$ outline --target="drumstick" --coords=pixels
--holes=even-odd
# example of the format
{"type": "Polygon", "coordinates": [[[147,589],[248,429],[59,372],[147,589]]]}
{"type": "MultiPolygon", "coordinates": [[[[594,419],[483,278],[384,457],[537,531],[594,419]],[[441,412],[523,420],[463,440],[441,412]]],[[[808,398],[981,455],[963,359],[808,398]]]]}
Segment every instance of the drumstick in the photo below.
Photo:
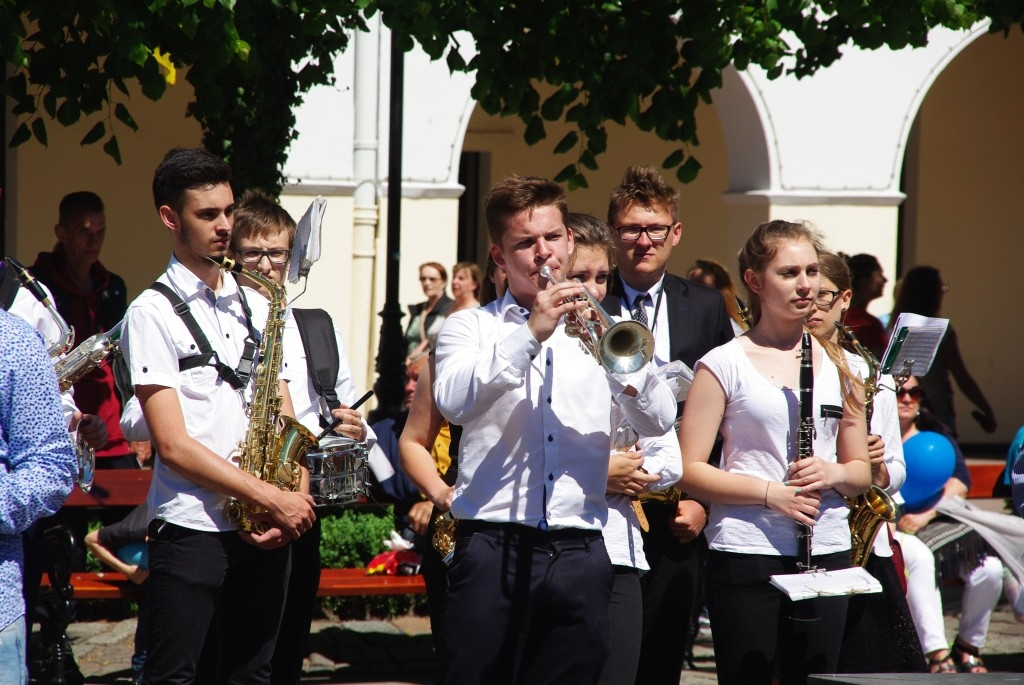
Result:
{"type": "MultiPolygon", "coordinates": [[[[342,423],[342,419],[338,418],[333,421],[324,429],[322,433],[317,436],[316,441],[318,442],[330,433],[342,423]]],[[[353,410],[357,409],[374,394],[374,390],[369,390],[352,405],[352,406],[348,408],[353,410]]]]}

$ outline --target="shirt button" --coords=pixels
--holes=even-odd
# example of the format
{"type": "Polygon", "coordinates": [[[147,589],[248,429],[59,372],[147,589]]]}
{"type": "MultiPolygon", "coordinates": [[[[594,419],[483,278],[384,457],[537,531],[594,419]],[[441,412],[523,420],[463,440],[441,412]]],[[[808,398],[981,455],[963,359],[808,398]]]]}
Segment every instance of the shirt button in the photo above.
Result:
{"type": "Polygon", "coordinates": [[[547,403],[550,405],[552,402],[552,398],[550,397],[547,398],[547,403]]]}
{"type": "Polygon", "coordinates": [[[226,338],[230,338],[230,334],[228,333],[224,334],[226,335],[226,338]]]}
{"type": "Polygon", "coordinates": [[[196,349],[196,345],[195,344],[191,344],[189,348],[193,350],[196,349]]]}
{"type": "Polygon", "coordinates": [[[553,474],[549,474],[549,481],[553,481],[553,474]]]}
{"type": "Polygon", "coordinates": [[[546,364],[547,366],[551,366],[551,361],[549,360],[547,360],[546,364]]]}
{"type": "Polygon", "coordinates": [[[549,433],[548,440],[549,442],[553,442],[553,435],[550,435],[549,433]]]}
{"type": "Polygon", "coordinates": [[[144,366],[142,370],[144,373],[148,372],[148,367],[146,367],[144,366]]]}

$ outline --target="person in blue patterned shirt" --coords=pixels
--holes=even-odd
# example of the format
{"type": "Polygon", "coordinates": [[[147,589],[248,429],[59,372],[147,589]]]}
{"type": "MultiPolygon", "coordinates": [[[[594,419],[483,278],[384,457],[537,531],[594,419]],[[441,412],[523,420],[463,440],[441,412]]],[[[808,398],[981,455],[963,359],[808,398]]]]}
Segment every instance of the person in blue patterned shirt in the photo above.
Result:
{"type": "Polygon", "coordinates": [[[52,365],[38,333],[26,323],[4,311],[0,311],[0,685],[25,685],[28,681],[25,651],[26,642],[25,609],[21,591],[23,568],[22,533],[38,519],[54,514],[62,505],[72,489],[77,471],[77,464],[63,417],[57,382],[52,365]]]}

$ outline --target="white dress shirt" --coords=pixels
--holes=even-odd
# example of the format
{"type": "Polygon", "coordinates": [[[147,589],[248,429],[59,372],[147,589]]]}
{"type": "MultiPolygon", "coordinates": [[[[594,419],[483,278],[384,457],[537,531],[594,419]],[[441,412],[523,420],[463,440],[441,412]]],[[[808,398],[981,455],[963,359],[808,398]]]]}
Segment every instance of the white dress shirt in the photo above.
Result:
{"type": "Polygon", "coordinates": [[[642,292],[647,292],[650,297],[645,307],[650,328],[655,340],[655,349],[653,363],[657,366],[663,366],[671,361],[671,349],[668,316],[668,307],[667,298],[662,294],[664,282],[664,274],[650,290],[644,291],[637,291],[622,279],[623,291],[626,299],[623,303],[623,315],[627,318],[631,318],[634,307],[635,298],[642,292]]]}
{"type": "MultiPolygon", "coordinates": [[[[296,321],[292,314],[292,310],[290,306],[284,312],[283,363],[282,376],[288,380],[289,392],[297,420],[316,435],[321,432],[320,417],[331,420],[330,409],[324,399],[317,394],[309,378],[307,356],[296,321]]],[[[339,402],[346,406],[351,406],[358,397],[340,330],[333,328],[338,349],[339,370],[335,385],[335,390],[339,402]]],[[[369,450],[376,442],[376,436],[363,419],[363,424],[367,431],[366,446],[369,450]]]]}
{"type": "MultiPolygon", "coordinates": [[[[603,531],[607,550],[613,565],[633,567],[642,570],[649,570],[643,546],[640,524],[629,496],[619,493],[607,492],[606,497],[608,505],[608,519],[603,531]]],[[[647,491],[660,491],[673,486],[681,479],[683,471],[677,433],[674,429],[654,438],[640,437],[638,444],[644,455],[643,468],[647,473],[659,475],[659,480],[647,487],[647,491]]]]}
{"type": "MultiPolygon", "coordinates": [[[[128,362],[133,383],[137,386],[155,385],[176,389],[188,434],[216,454],[226,459],[236,452],[244,439],[249,422],[245,413],[245,401],[252,395],[253,379],[239,392],[220,378],[212,365],[179,372],[179,359],[197,354],[198,349],[193,337],[166,297],[148,288],[129,306],[121,346],[128,362]]],[[[237,367],[249,331],[235,279],[224,273],[220,292],[216,294],[173,256],[168,267],[158,281],[169,285],[186,303],[222,363],[233,369],[237,367]]],[[[191,529],[207,531],[226,531],[237,528],[224,517],[225,496],[205,488],[169,468],[159,458],[154,465],[148,503],[151,516],[191,529]]],[[[253,314],[252,326],[258,333],[264,328],[268,305],[266,299],[249,292],[246,299],[253,314]]]]}
{"type": "Polygon", "coordinates": [[[671,427],[675,414],[675,401],[669,389],[648,366],[630,375],[607,374],[560,325],[545,343],[538,342],[525,324],[528,313],[508,292],[503,298],[480,308],[459,311],[448,318],[437,339],[435,397],[439,411],[452,423],[463,426],[458,473],[451,510],[455,518],[517,523],[533,527],[600,529],[608,518],[605,497],[613,397],[629,422],[642,435],[661,435],[671,427]],[[627,384],[638,390],[636,398],[622,393],[627,384]]]}

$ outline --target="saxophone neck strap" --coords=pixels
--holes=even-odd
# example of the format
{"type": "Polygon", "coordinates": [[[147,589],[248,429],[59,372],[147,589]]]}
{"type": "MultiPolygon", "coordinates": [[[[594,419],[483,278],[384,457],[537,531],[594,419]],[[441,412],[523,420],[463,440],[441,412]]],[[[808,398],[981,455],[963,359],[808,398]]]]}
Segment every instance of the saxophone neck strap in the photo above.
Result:
{"type": "Polygon", "coordinates": [[[189,306],[173,289],[161,282],[154,282],[151,287],[169,300],[175,313],[181,320],[189,331],[200,353],[179,359],[179,372],[205,366],[212,366],[217,370],[218,376],[236,390],[240,390],[247,385],[256,354],[256,342],[251,338],[251,330],[250,311],[247,305],[243,304],[250,333],[250,337],[246,338],[242,356],[237,369],[232,369],[221,361],[190,310],[189,306]]]}

